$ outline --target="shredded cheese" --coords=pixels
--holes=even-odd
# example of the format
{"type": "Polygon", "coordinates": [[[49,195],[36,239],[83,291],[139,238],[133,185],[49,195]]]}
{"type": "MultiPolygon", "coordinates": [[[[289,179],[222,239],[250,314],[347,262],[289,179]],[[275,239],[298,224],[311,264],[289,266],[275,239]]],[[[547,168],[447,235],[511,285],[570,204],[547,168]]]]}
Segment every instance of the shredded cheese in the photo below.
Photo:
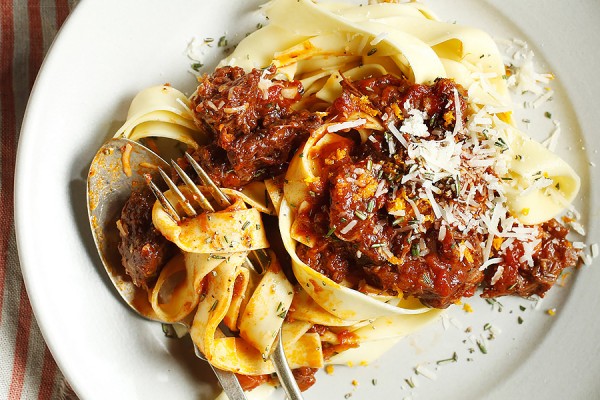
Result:
{"type": "Polygon", "coordinates": [[[362,126],[366,124],[366,119],[361,118],[356,120],[348,121],[331,125],[328,126],[327,129],[328,132],[332,133],[348,129],[355,128],[362,126]]]}

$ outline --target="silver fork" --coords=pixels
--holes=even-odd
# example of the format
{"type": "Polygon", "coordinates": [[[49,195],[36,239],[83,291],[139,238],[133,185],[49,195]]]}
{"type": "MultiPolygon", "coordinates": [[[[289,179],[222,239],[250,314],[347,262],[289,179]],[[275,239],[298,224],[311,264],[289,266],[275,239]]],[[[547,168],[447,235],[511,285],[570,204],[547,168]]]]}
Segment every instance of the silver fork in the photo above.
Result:
{"type": "MultiPolygon", "coordinates": [[[[280,330],[277,336],[274,349],[270,357],[280,382],[289,400],[303,400],[303,397],[287,361],[283,348],[280,330]]],[[[188,161],[210,193],[221,210],[231,205],[230,199],[212,180],[200,165],[186,152],[185,156],[188,161]]],[[[198,187],[176,162],[172,160],[171,165],[181,179],[192,192],[196,201],[203,210],[214,213],[215,208],[198,187]]],[[[160,175],[177,198],[180,205],[188,217],[193,217],[198,214],[189,201],[181,192],[165,171],[159,168],[160,175]]],[[[257,262],[253,263],[246,257],[244,265],[260,274],[264,273],[270,261],[269,255],[263,249],[252,251],[257,262]]],[[[148,184],[162,206],[174,221],[179,222],[181,218],[173,204],[171,204],[154,182],[150,179],[148,184]]],[[[200,357],[201,353],[194,343],[196,354],[200,357]]]]}

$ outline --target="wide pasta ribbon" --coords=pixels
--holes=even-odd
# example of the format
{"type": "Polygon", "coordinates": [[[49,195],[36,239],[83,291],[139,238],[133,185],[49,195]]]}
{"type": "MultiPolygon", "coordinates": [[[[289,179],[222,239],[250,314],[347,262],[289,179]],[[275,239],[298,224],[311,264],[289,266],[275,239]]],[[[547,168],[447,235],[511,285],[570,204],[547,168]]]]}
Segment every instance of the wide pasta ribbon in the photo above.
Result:
{"type": "MultiPolygon", "coordinates": [[[[194,217],[185,219],[179,223],[175,222],[163,208],[160,203],[156,202],[153,208],[152,215],[154,226],[169,240],[174,243],[183,251],[198,253],[227,253],[242,252],[269,247],[259,209],[255,208],[247,208],[244,200],[239,194],[233,198],[233,204],[224,210],[212,213],[203,212],[194,217]]],[[[178,204],[172,193],[168,190],[164,195],[174,204],[178,204]]],[[[186,197],[193,199],[193,196],[186,187],[179,188],[186,197]]]]}
{"type": "Polygon", "coordinates": [[[268,357],[279,328],[283,327],[283,336],[284,350],[291,368],[306,366],[317,368],[324,366],[318,333],[306,333],[311,324],[285,324],[283,317],[291,300],[291,294],[281,292],[291,288],[273,255],[272,265],[259,282],[258,289],[253,291],[241,315],[239,327],[240,337],[226,337],[219,326],[228,313],[236,292],[235,283],[239,276],[243,261],[221,263],[209,277],[190,330],[191,337],[212,364],[219,368],[247,375],[267,374],[274,372],[274,367],[268,357]],[[243,320],[250,317],[253,323],[243,320]]]}
{"type": "Polygon", "coordinates": [[[136,141],[148,137],[162,137],[177,140],[184,143],[194,149],[198,148],[198,129],[194,121],[189,99],[178,90],[168,85],[161,85],[148,88],[138,93],[132,101],[128,112],[127,119],[123,126],[116,132],[115,137],[124,137],[136,141]]]}
{"type": "MultiPolygon", "coordinates": [[[[274,368],[268,359],[278,333],[281,328],[285,352],[292,366],[322,367],[323,361],[318,334],[305,332],[313,325],[306,323],[289,324],[284,322],[295,291],[281,269],[274,253],[270,253],[270,263],[268,269],[261,277],[247,267],[246,259],[249,251],[269,247],[259,212],[271,212],[271,208],[267,206],[265,186],[260,183],[246,188],[245,193],[224,189],[233,201],[232,205],[223,211],[202,213],[195,217],[188,218],[179,223],[174,222],[157,202],[153,209],[153,221],[158,230],[182,250],[182,254],[175,257],[163,268],[150,296],[150,301],[159,319],[170,323],[182,321],[196,308],[190,333],[194,341],[212,364],[220,368],[244,374],[255,375],[274,372],[274,368]],[[222,325],[232,332],[239,332],[239,337],[229,337],[222,332],[222,325]],[[246,203],[255,206],[248,209],[246,203]]],[[[181,192],[193,201],[193,195],[184,187],[180,187],[181,192]]],[[[169,190],[165,195],[173,204],[177,204],[169,190]]]]}

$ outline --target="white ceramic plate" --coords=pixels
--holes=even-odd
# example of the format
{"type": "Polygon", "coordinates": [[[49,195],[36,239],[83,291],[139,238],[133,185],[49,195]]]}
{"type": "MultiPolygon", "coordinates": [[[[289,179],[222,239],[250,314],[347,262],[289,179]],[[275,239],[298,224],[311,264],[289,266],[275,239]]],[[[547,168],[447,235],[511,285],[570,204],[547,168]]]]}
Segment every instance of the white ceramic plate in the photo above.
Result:
{"type": "MultiPolygon", "coordinates": [[[[218,389],[207,367],[193,357],[190,342],[164,339],[160,325],[137,318],[119,299],[97,258],[87,219],[85,177],[95,151],[125,118],[127,106],[137,90],[166,81],[190,94],[196,82],[188,70],[191,62],[186,56],[186,45],[193,39],[227,36],[231,44],[253,29],[260,20],[255,3],[230,0],[134,0],[82,1],[62,30],[44,64],[28,106],[19,147],[16,181],[16,221],[22,268],[35,315],[50,348],[63,372],[83,399],[210,399],[218,389]]],[[[490,399],[520,398],[575,399],[600,398],[600,341],[596,340],[600,327],[598,286],[600,271],[595,267],[584,267],[566,281],[566,286],[554,288],[537,310],[529,300],[502,299],[502,312],[479,298],[466,300],[476,311],[468,314],[458,306],[450,310],[446,330],[440,322],[401,343],[373,366],[352,368],[338,367],[330,377],[320,372],[317,384],[305,394],[307,399],[342,399],[349,393],[353,398],[490,399]],[[487,343],[487,354],[483,354],[471,340],[480,337],[487,322],[502,331],[487,343]],[[435,380],[413,374],[418,364],[435,374],[435,380]],[[435,361],[453,356],[456,351],[459,362],[437,366],[435,361]],[[412,390],[404,380],[413,377],[417,387],[412,390]],[[544,311],[556,307],[554,318],[544,311]]],[[[540,69],[556,74],[554,101],[543,106],[562,122],[559,151],[582,176],[583,187],[577,204],[588,232],[587,243],[598,242],[599,191],[597,170],[589,162],[599,163],[597,131],[599,81],[596,76],[599,63],[600,3],[593,1],[567,2],[563,1],[525,2],[518,0],[464,0],[449,2],[433,0],[427,2],[445,19],[484,28],[495,36],[525,38],[537,53],[540,69]]],[[[528,130],[543,139],[552,129],[551,121],[542,119],[528,130]]],[[[217,47],[205,60],[209,64],[221,54],[217,47]]]]}

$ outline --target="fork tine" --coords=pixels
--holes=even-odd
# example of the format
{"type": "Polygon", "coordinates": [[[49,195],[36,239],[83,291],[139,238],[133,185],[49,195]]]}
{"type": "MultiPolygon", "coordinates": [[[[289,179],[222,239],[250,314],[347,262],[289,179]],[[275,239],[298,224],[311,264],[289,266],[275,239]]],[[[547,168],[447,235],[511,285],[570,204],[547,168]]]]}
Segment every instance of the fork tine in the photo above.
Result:
{"type": "MultiPolygon", "coordinates": [[[[193,159],[189,153],[185,152],[185,157],[196,172],[205,185],[208,186],[213,197],[222,208],[225,208],[231,205],[231,201],[227,196],[212,180],[196,160],[193,159]]],[[[259,274],[263,274],[269,266],[271,261],[270,257],[264,249],[258,249],[253,251],[255,256],[256,262],[252,262],[246,258],[245,262],[245,266],[254,270],[259,274]]]]}
{"type": "Polygon", "coordinates": [[[152,180],[153,179],[148,175],[146,177],[146,181],[149,187],[163,208],[171,218],[175,222],[179,222],[180,218],[177,212],[173,206],[165,196],[162,192],[152,180]]]}
{"type": "Polygon", "coordinates": [[[205,185],[209,187],[214,198],[221,207],[225,208],[231,205],[231,201],[212,180],[200,165],[192,157],[189,153],[185,152],[185,157],[196,172],[205,185]]]}
{"type": "Polygon", "coordinates": [[[194,193],[195,199],[201,207],[205,210],[211,212],[215,212],[214,208],[192,180],[178,164],[173,160],[171,160],[172,167],[174,168],[176,172],[184,182],[189,189],[194,193]]]}
{"type": "Polygon", "coordinates": [[[191,205],[189,201],[181,192],[177,186],[164,171],[160,166],[158,169],[163,179],[167,184],[172,192],[175,194],[178,199],[179,203],[189,217],[192,217],[198,215],[194,209],[191,205]]]}

